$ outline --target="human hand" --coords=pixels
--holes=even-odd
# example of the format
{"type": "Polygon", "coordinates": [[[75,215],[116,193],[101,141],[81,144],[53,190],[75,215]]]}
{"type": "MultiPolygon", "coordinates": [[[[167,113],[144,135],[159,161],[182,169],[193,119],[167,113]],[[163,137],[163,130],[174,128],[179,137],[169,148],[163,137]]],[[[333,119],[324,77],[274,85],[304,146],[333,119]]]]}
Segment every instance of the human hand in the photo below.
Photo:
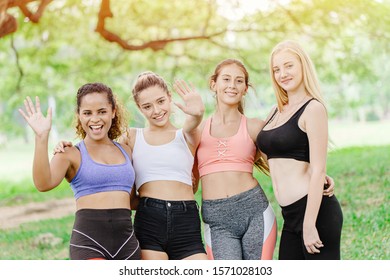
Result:
{"type": "Polygon", "coordinates": [[[324,186],[323,195],[328,196],[330,197],[334,195],[334,191],[335,183],[332,177],[331,177],[327,175],[325,177],[325,181],[326,181],[324,186]]]}
{"type": "Polygon", "coordinates": [[[311,254],[320,253],[319,249],[323,247],[324,246],[322,242],[319,237],[318,232],[315,226],[310,227],[306,227],[304,224],[303,229],[303,238],[305,247],[308,253],[311,254]]]}
{"type": "Polygon", "coordinates": [[[52,111],[49,106],[46,117],[42,114],[40,104],[40,100],[36,95],[35,101],[35,105],[29,96],[24,100],[25,112],[21,109],[18,109],[19,112],[33,130],[37,136],[47,136],[50,132],[52,120],[52,111]]]}
{"type": "Polygon", "coordinates": [[[174,102],[174,104],[178,107],[185,113],[189,115],[196,116],[202,116],[204,112],[205,108],[202,99],[200,95],[195,89],[194,85],[189,86],[184,80],[176,80],[173,86],[175,91],[178,93],[183,100],[184,102],[184,106],[183,104],[174,102]]]}
{"type": "Polygon", "coordinates": [[[61,141],[58,143],[57,144],[53,150],[53,155],[55,155],[57,153],[64,153],[65,151],[65,147],[72,147],[72,142],[68,141],[61,141]]]}

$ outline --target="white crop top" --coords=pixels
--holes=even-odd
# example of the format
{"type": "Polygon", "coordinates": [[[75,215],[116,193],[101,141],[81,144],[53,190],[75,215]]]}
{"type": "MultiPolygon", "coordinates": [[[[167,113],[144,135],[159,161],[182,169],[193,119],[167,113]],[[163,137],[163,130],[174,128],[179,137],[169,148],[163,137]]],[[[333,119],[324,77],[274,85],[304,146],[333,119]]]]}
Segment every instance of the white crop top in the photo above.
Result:
{"type": "Polygon", "coordinates": [[[144,183],[152,181],[165,180],[179,181],[192,186],[192,169],[194,161],[194,158],[184,138],[182,129],[177,130],[175,138],[169,143],[161,145],[151,145],[146,142],[144,137],[142,128],[137,128],[135,143],[132,155],[133,157],[133,165],[135,172],[135,182],[137,191],[144,183]]]}

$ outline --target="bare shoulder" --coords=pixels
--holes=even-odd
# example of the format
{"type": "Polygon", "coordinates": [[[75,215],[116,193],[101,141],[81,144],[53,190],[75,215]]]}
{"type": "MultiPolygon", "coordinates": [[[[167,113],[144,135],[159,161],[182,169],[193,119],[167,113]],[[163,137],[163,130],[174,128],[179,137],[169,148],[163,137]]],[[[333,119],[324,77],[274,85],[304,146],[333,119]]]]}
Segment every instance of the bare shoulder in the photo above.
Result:
{"type": "Polygon", "coordinates": [[[58,164],[63,165],[63,164],[72,166],[75,165],[80,162],[80,157],[81,159],[80,153],[77,147],[75,146],[73,146],[69,147],[67,146],[63,149],[66,151],[59,153],[57,153],[53,156],[52,161],[53,164],[58,164]]]}
{"type": "Polygon", "coordinates": [[[252,139],[255,141],[256,138],[258,134],[261,130],[264,127],[265,123],[263,120],[256,118],[247,118],[247,124],[248,132],[252,139]]]}
{"type": "Polygon", "coordinates": [[[269,120],[275,112],[277,109],[277,105],[276,105],[272,106],[272,107],[266,118],[265,123],[269,121],[269,120]]]}
{"type": "Polygon", "coordinates": [[[120,143],[121,146],[129,156],[130,158],[132,154],[132,150],[130,146],[126,144],[122,143],[120,143]]]}
{"type": "Polygon", "coordinates": [[[73,157],[78,156],[80,154],[79,149],[75,146],[70,146],[72,147],[67,146],[65,147],[64,148],[65,152],[63,153],[62,153],[55,154],[65,158],[69,158],[69,159],[73,157]]]}
{"type": "Polygon", "coordinates": [[[133,149],[135,141],[136,133],[137,129],[132,127],[130,127],[126,129],[126,130],[121,136],[118,140],[118,141],[121,145],[125,145],[129,146],[131,150],[133,149]]]}
{"type": "Polygon", "coordinates": [[[324,105],[320,102],[316,100],[314,100],[308,104],[305,110],[306,113],[311,116],[322,116],[323,114],[326,115],[327,113],[327,111],[324,105]]]}

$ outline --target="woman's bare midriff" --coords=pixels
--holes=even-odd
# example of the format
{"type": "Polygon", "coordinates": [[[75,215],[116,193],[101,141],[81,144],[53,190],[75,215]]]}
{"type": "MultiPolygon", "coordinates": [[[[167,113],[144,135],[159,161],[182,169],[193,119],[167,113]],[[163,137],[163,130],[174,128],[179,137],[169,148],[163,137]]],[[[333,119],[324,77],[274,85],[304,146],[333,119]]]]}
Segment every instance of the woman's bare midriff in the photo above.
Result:
{"type": "Polygon", "coordinates": [[[128,192],[122,191],[111,191],[109,192],[102,192],[84,196],[81,197],[76,200],[76,206],[77,210],[89,208],[90,209],[108,209],[121,208],[130,209],[130,196],[128,192]]]}
{"type": "Polygon", "coordinates": [[[309,187],[310,181],[310,176],[309,163],[293,159],[279,158],[274,158],[268,160],[271,172],[271,176],[274,193],[279,205],[284,206],[289,205],[298,200],[304,196],[308,194],[309,187]]]}
{"type": "Polygon", "coordinates": [[[180,201],[189,200],[194,200],[193,187],[184,183],[176,181],[153,181],[143,184],[139,189],[139,197],[149,197],[164,200],[176,200],[180,201]]]}
{"type": "Polygon", "coordinates": [[[205,175],[201,178],[202,192],[202,199],[209,200],[225,198],[233,196],[249,190],[255,187],[258,183],[251,173],[246,172],[228,171],[223,172],[218,172],[205,175]]]}

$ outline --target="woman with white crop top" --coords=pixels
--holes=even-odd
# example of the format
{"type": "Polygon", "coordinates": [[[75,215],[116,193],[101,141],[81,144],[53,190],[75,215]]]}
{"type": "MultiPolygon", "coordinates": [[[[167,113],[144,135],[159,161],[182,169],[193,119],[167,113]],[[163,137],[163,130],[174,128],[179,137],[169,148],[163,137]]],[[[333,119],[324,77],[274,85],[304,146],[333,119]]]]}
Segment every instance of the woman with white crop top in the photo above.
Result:
{"type": "Polygon", "coordinates": [[[152,72],[144,72],[138,76],[132,91],[134,99],[139,109],[148,122],[148,126],[144,128],[130,128],[122,138],[122,142],[128,144],[133,149],[133,163],[136,175],[135,185],[140,197],[135,217],[134,228],[141,247],[142,259],[207,259],[201,235],[201,224],[198,205],[194,199],[194,192],[192,181],[192,172],[194,160],[194,155],[200,139],[200,131],[198,127],[203,117],[204,107],[201,96],[183,82],[176,82],[174,85],[176,92],[183,98],[184,104],[176,104],[187,116],[183,128],[179,129],[173,125],[170,119],[171,111],[171,94],[163,78],[152,72]]]}

